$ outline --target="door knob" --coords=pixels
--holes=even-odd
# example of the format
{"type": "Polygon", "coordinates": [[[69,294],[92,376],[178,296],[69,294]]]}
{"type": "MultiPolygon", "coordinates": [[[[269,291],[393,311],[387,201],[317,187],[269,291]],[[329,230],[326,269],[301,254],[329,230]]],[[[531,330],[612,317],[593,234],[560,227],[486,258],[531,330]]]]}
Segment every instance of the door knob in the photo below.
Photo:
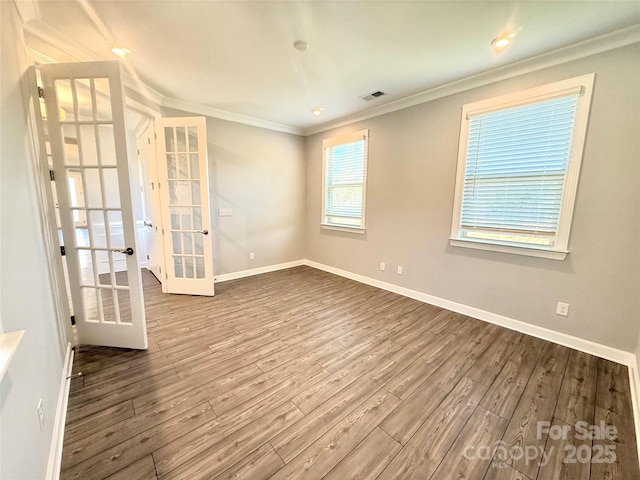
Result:
{"type": "Polygon", "coordinates": [[[115,252],[129,255],[133,255],[134,254],[134,250],[130,247],[127,248],[123,250],[115,250],[115,252]]]}
{"type": "Polygon", "coordinates": [[[153,226],[152,222],[150,222],[144,221],[143,223],[145,227],[153,227],[153,226]]]}
{"type": "Polygon", "coordinates": [[[198,231],[195,233],[200,233],[204,235],[208,235],[209,231],[208,233],[208,230],[204,229],[206,230],[198,231]]]}

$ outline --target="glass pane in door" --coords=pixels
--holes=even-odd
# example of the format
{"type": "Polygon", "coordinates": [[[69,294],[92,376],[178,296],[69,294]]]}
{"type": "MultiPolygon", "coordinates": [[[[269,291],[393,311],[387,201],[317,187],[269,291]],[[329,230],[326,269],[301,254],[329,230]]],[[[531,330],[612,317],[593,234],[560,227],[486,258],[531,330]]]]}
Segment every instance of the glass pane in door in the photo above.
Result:
{"type": "Polygon", "coordinates": [[[75,228],[74,246],[78,254],[78,276],[84,312],[84,321],[88,323],[117,325],[132,322],[127,261],[124,235],[118,171],[116,164],[113,117],[109,97],[109,79],[99,79],[100,90],[96,89],[96,81],[92,78],[80,78],[71,80],[55,80],[57,96],[66,113],[60,113],[60,130],[65,146],[65,175],[69,182],[67,214],[76,219],[75,225],[81,217],[86,220],[86,228],[75,228]],[[82,201],[77,197],[76,191],[84,192],[82,201]]]}
{"type": "Polygon", "coordinates": [[[168,237],[171,242],[170,248],[172,253],[174,274],[175,278],[205,279],[203,239],[200,190],[201,184],[198,157],[198,133],[195,127],[175,126],[177,127],[165,127],[166,171],[168,183],[168,198],[170,214],[170,233],[168,237]]]}

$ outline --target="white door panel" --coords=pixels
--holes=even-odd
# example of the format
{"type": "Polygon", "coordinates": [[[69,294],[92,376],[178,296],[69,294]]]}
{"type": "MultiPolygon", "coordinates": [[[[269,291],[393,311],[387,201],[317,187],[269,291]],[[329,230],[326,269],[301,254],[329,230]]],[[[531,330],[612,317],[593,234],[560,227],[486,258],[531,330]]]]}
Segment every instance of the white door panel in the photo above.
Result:
{"type": "Polygon", "coordinates": [[[43,84],[48,126],[59,207],[59,212],[68,264],[68,272],[79,343],[141,349],[147,348],[146,328],[135,226],[133,216],[124,117],[124,95],[119,62],[92,62],[88,63],[54,64],[42,65],[40,69],[43,84]],[[71,194],[69,181],[82,183],[83,199],[71,194]],[[76,234],[74,217],[86,220],[87,228],[84,234],[76,234]]]}
{"type": "Polygon", "coordinates": [[[151,121],[138,140],[138,149],[144,173],[145,207],[144,234],[148,258],[147,267],[163,285],[163,291],[167,291],[163,281],[164,260],[162,238],[162,227],[160,197],[158,185],[156,145],[154,123],[151,121]]]}
{"type": "Polygon", "coordinates": [[[158,168],[162,214],[164,254],[166,271],[165,280],[168,292],[195,295],[214,295],[213,262],[209,218],[209,191],[207,157],[206,124],[204,117],[156,119],[156,129],[158,136],[157,149],[159,153],[158,168]]]}

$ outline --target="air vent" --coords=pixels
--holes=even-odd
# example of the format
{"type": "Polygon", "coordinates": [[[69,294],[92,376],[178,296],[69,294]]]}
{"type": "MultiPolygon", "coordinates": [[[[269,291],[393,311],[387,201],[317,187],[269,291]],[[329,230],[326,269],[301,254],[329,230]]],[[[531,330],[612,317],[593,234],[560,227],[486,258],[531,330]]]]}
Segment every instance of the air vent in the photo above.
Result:
{"type": "Polygon", "coordinates": [[[370,101],[374,99],[382,96],[386,94],[385,93],[381,91],[376,91],[374,92],[360,97],[360,98],[366,101],[370,101]]]}

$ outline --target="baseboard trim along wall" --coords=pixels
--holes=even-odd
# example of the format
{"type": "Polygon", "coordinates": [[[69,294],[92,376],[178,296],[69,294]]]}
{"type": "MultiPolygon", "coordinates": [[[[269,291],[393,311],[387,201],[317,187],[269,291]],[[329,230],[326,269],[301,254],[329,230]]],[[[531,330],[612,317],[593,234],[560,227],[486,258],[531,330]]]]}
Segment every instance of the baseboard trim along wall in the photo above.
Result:
{"type": "Polygon", "coordinates": [[[53,429],[52,439],[46,476],[47,480],[59,480],[61,468],[66,417],[69,396],[70,384],[70,378],[73,366],[74,351],[70,343],[68,343],[65,358],[65,362],[63,367],[53,429]]]}
{"type": "Polygon", "coordinates": [[[214,276],[214,282],[218,283],[247,277],[295,267],[305,265],[306,260],[297,260],[295,261],[277,264],[245,270],[224,274],[214,276]]]}

